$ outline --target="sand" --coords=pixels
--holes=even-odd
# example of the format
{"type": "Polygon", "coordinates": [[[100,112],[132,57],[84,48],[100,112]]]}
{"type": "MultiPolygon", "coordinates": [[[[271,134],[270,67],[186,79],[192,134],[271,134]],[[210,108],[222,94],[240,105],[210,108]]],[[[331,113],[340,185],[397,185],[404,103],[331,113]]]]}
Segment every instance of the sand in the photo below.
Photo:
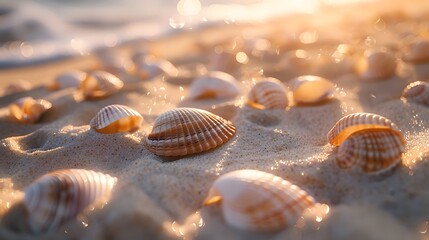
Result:
{"type": "Polygon", "coordinates": [[[57,74],[70,69],[90,70],[99,67],[95,57],[78,58],[35,67],[5,70],[0,71],[1,88],[18,79],[30,80],[36,87],[29,91],[0,97],[0,177],[3,183],[8,179],[14,184],[0,184],[0,212],[1,220],[0,239],[280,239],[429,239],[429,188],[425,182],[429,174],[429,144],[429,108],[400,98],[403,89],[408,83],[428,77],[424,70],[429,68],[429,64],[412,65],[400,62],[396,75],[381,81],[364,82],[349,66],[350,61],[367,49],[385,45],[398,52],[404,43],[404,36],[420,30],[427,34],[429,20],[422,1],[411,1],[415,4],[385,6],[368,4],[337,9],[325,9],[323,14],[303,15],[275,19],[267,23],[229,25],[225,27],[211,26],[195,32],[178,33],[155,41],[132,43],[118,50],[129,54],[142,46],[171,61],[177,66],[189,69],[201,69],[201,64],[208,65],[214,46],[240,36],[257,36],[269,39],[277,48],[249,58],[249,63],[225,70],[240,80],[241,94],[236,99],[191,101],[186,99],[189,84],[179,79],[168,81],[161,76],[151,81],[138,81],[128,76],[120,76],[127,82],[124,90],[110,97],[97,101],[80,100],[73,89],[51,92],[44,88],[57,74]],[[305,214],[296,225],[282,231],[267,233],[246,232],[232,228],[225,224],[219,207],[202,208],[202,202],[214,180],[220,175],[237,169],[257,169],[275,174],[299,186],[310,193],[318,202],[323,203],[323,217],[315,221],[314,214],[305,214]],[[38,235],[30,233],[25,223],[26,217],[20,200],[22,191],[39,176],[54,170],[66,168],[83,168],[108,173],[119,180],[108,205],[93,211],[63,225],[57,230],[38,235]],[[388,174],[377,177],[338,168],[335,162],[335,148],[326,141],[326,134],[340,117],[355,112],[367,112],[376,113],[391,119],[401,130],[407,142],[402,164],[388,174]],[[156,117],[167,110],[184,106],[207,109],[232,121],[238,129],[236,135],[225,145],[208,152],[171,160],[155,156],[142,145],[142,138],[150,131],[156,117]],[[292,105],[285,110],[259,110],[248,107],[244,102],[247,93],[261,73],[262,68],[265,76],[277,77],[286,84],[294,77],[304,74],[315,74],[328,78],[338,86],[334,99],[317,105],[303,106],[292,105]],[[124,104],[140,112],[144,118],[142,128],[134,133],[100,134],[90,129],[89,122],[99,109],[110,104],[124,104]],[[8,116],[8,104],[24,95],[47,99],[54,105],[37,124],[23,125],[12,121],[8,116]],[[339,43],[349,43],[357,47],[358,54],[337,63],[326,59],[339,43]],[[317,31],[315,42],[304,44],[293,36],[306,31],[317,31]],[[312,56],[302,64],[289,57],[297,49],[304,49],[312,56]],[[384,26],[375,25],[381,17],[384,26]],[[6,205],[6,200],[15,203],[12,207],[6,205]]]}

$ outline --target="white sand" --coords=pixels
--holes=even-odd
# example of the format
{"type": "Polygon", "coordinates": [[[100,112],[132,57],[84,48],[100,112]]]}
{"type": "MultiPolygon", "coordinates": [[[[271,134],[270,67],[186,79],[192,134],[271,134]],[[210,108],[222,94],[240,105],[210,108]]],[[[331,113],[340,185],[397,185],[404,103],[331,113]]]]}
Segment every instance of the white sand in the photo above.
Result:
{"type": "MultiPolygon", "coordinates": [[[[419,78],[427,77],[421,69],[429,68],[429,64],[419,66],[418,74],[413,74],[413,67],[402,63],[397,75],[384,81],[364,82],[342,65],[331,62],[322,62],[313,57],[310,65],[301,69],[288,66],[278,67],[284,53],[297,44],[314,56],[322,49],[332,49],[337,43],[350,42],[369,49],[375,44],[363,45],[368,34],[376,40],[376,44],[400,49],[403,28],[415,32],[417,24],[428,31],[429,18],[421,13],[425,10],[414,1],[415,5],[408,5],[411,9],[395,5],[378,9],[371,5],[342,9],[337,17],[297,16],[300,22],[290,22],[290,18],[277,20],[267,25],[254,25],[251,32],[267,32],[272,42],[281,43],[280,56],[268,55],[264,58],[252,58],[248,64],[231,72],[241,82],[242,94],[236,99],[225,102],[214,100],[195,102],[180,99],[187,96],[188,85],[173,85],[158,78],[152,81],[128,84],[128,89],[100,101],[75,100],[73,90],[50,92],[40,87],[28,92],[15,94],[0,98],[0,178],[12,178],[15,190],[21,191],[39,176],[56,169],[82,168],[100,171],[117,177],[119,181],[110,203],[103,208],[63,225],[59,230],[37,236],[26,233],[21,206],[6,212],[0,232],[0,239],[21,239],[25,236],[31,239],[141,239],[174,238],[184,231],[186,238],[217,239],[429,239],[429,188],[426,183],[428,176],[429,107],[399,100],[404,85],[419,78]],[[225,225],[220,208],[212,207],[201,210],[201,204],[213,181],[221,174],[244,168],[263,170],[280,176],[308,191],[319,202],[330,206],[330,210],[320,223],[305,216],[298,225],[279,232],[262,234],[240,231],[225,225]],[[340,169],[335,165],[335,148],[327,143],[326,134],[339,118],[352,112],[373,112],[391,119],[404,133],[407,143],[402,165],[387,176],[373,177],[340,169]],[[168,161],[149,152],[141,142],[158,115],[177,106],[188,106],[208,109],[233,121],[237,129],[236,135],[226,144],[212,151],[168,161]],[[267,76],[274,76],[286,83],[294,76],[302,74],[318,74],[328,78],[338,85],[334,100],[316,106],[292,106],[285,110],[256,110],[243,105],[243,99],[254,82],[250,80],[263,67],[267,76]],[[103,135],[89,129],[88,123],[101,107],[115,103],[130,106],[143,114],[145,120],[141,130],[132,134],[103,135]],[[54,106],[38,124],[24,125],[12,122],[8,117],[7,104],[22,96],[42,97],[51,101],[54,106]],[[318,29],[318,42],[306,46],[287,37],[293,34],[318,29]],[[381,15],[387,29],[377,30],[373,25],[381,15]],[[193,227],[192,223],[199,224],[202,216],[202,227],[193,227]]],[[[210,49],[212,36],[219,36],[218,30],[203,30],[198,39],[193,32],[146,44],[154,51],[180,65],[191,67],[208,62],[206,51],[202,57],[195,42],[210,49]]],[[[59,72],[76,67],[86,69],[97,66],[91,57],[28,69],[10,70],[0,73],[1,86],[20,78],[34,81],[36,85],[50,81],[59,72]]],[[[228,26],[221,35],[228,39],[238,33],[239,26],[228,26]]],[[[11,191],[3,188],[0,200],[5,199],[11,191]]],[[[136,46],[125,46],[124,52],[132,51],[136,46]]]]}

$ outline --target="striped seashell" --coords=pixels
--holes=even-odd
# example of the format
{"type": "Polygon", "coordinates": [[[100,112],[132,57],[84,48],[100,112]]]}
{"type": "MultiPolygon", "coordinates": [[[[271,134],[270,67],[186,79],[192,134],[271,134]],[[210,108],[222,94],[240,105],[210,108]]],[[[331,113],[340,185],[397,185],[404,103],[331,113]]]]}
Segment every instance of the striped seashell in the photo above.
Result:
{"type": "Polygon", "coordinates": [[[166,60],[162,59],[158,59],[150,55],[151,56],[146,56],[144,60],[137,63],[137,75],[143,80],[149,80],[163,74],[167,76],[177,76],[178,74],[178,69],[170,62],[166,60]]]}
{"type": "Polygon", "coordinates": [[[428,62],[429,60],[429,40],[419,40],[410,44],[405,48],[402,59],[407,62],[414,63],[421,63],[428,62]]]}
{"type": "Polygon", "coordinates": [[[377,80],[386,79],[390,77],[395,75],[396,67],[397,66],[395,56],[392,54],[384,50],[374,50],[366,53],[366,60],[360,61],[357,67],[361,75],[363,80],[377,80]]]}
{"type": "Polygon", "coordinates": [[[332,98],[335,91],[336,85],[330,81],[324,78],[317,76],[309,75],[305,75],[292,80],[289,84],[289,87],[292,92],[295,104],[313,104],[322,102],[332,98]]]}
{"type": "Polygon", "coordinates": [[[109,199],[112,189],[116,183],[117,179],[106,174],[82,169],[67,169],[51,172],[41,177],[31,184],[25,191],[24,202],[29,214],[29,224],[33,232],[45,232],[55,229],[64,223],[72,219],[89,207],[97,203],[105,202],[109,199]]]}
{"type": "Polygon", "coordinates": [[[328,142],[335,146],[338,146],[342,143],[351,135],[357,132],[368,129],[389,129],[396,132],[400,133],[398,127],[390,120],[382,116],[376,114],[368,113],[354,113],[343,117],[337,122],[329,132],[327,136],[328,142]]]}
{"type": "Polygon", "coordinates": [[[25,97],[17,100],[13,103],[9,105],[9,112],[11,117],[15,120],[21,123],[28,124],[37,122],[44,113],[52,107],[52,104],[48,101],[41,99],[34,99],[31,97],[25,97]]]}
{"type": "Polygon", "coordinates": [[[50,90],[56,90],[70,88],[78,88],[82,82],[86,77],[87,74],[85,72],[77,70],[73,71],[65,72],[65,73],[58,75],[52,84],[48,86],[49,91],[50,90]]]}
{"type": "Polygon", "coordinates": [[[10,94],[22,92],[30,90],[32,87],[31,83],[27,81],[22,80],[18,80],[9,84],[4,90],[3,93],[3,95],[8,95],[10,94]]]}
{"type": "Polygon", "coordinates": [[[274,78],[268,78],[259,82],[254,86],[253,86],[248,95],[248,105],[255,108],[262,109],[285,109],[288,105],[288,100],[286,90],[283,85],[280,81],[274,78]]]}
{"type": "Polygon", "coordinates": [[[204,110],[192,108],[178,108],[166,112],[160,115],[155,122],[151,133],[146,138],[144,143],[148,150],[157,155],[162,156],[183,156],[203,152],[217,147],[225,143],[232,138],[236,130],[235,126],[230,122],[221,117],[204,110]]]}
{"type": "Polygon", "coordinates": [[[425,82],[417,81],[406,86],[406,87],[403,92],[402,96],[408,100],[409,101],[429,106],[429,84],[425,82]]]}
{"type": "Polygon", "coordinates": [[[87,99],[96,99],[110,96],[119,91],[124,85],[123,81],[114,75],[108,72],[102,71],[95,71],[88,74],[84,81],[80,84],[80,89],[83,93],[84,97],[87,99]]]}
{"type": "Polygon", "coordinates": [[[141,114],[129,107],[121,105],[109,105],[102,108],[90,122],[90,127],[96,131],[100,133],[109,134],[121,132],[133,132],[139,129],[142,122],[143,118],[141,114]]]}
{"type": "Polygon", "coordinates": [[[352,134],[342,143],[338,150],[337,157],[336,156],[337,165],[341,168],[350,168],[358,166],[363,172],[373,174],[379,174],[387,171],[398,165],[401,161],[402,155],[405,150],[405,142],[402,136],[399,132],[388,129],[367,129],[352,134]]]}
{"type": "Polygon", "coordinates": [[[298,219],[306,209],[313,207],[316,203],[313,197],[303,190],[287,181],[279,177],[272,174],[256,170],[244,169],[230,172],[221,176],[214,182],[204,203],[205,206],[221,202],[224,219],[231,226],[239,229],[253,231],[272,231],[281,230],[294,225],[298,219]]]}
{"type": "Polygon", "coordinates": [[[238,83],[236,79],[232,76],[224,72],[212,71],[196,79],[191,85],[189,91],[189,99],[197,100],[200,99],[216,98],[220,99],[231,98],[238,96],[240,92],[238,83]]]}

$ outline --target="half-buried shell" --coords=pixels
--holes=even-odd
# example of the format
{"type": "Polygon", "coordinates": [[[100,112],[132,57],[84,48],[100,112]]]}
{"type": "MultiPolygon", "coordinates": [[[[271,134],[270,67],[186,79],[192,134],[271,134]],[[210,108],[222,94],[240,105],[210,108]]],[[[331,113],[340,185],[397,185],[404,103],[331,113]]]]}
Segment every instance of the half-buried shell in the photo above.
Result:
{"type": "Polygon", "coordinates": [[[306,209],[313,207],[316,203],[313,197],[303,190],[287,181],[279,177],[272,174],[256,170],[244,169],[230,172],[221,176],[214,182],[204,203],[205,206],[220,202],[222,206],[223,215],[226,222],[233,227],[244,230],[257,231],[274,231],[284,229],[288,227],[293,226],[306,209]]]}
{"type": "Polygon", "coordinates": [[[159,59],[152,56],[146,56],[144,60],[142,60],[137,63],[136,72],[139,78],[143,80],[150,80],[158,76],[163,74],[166,76],[177,76],[178,74],[178,69],[170,62],[164,59],[159,59]]]}
{"type": "Polygon", "coordinates": [[[225,143],[232,138],[236,130],[234,125],[221,117],[204,110],[192,108],[177,108],[166,112],[160,115],[155,122],[151,133],[146,138],[144,142],[148,150],[159,156],[183,156],[203,152],[217,147],[225,143]]]}
{"type": "Polygon", "coordinates": [[[237,80],[232,76],[224,72],[215,71],[211,71],[195,80],[191,85],[189,91],[189,99],[197,100],[198,99],[204,99],[215,98],[219,99],[232,98],[238,96],[240,92],[237,80]]]}
{"type": "Polygon", "coordinates": [[[50,90],[56,90],[70,88],[78,88],[82,82],[86,77],[87,74],[83,71],[75,70],[76,71],[72,71],[66,72],[57,76],[52,84],[48,86],[49,91],[50,90]]]}
{"type": "Polygon", "coordinates": [[[378,80],[387,79],[395,75],[397,65],[396,62],[395,56],[389,52],[384,50],[373,50],[366,53],[366,59],[359,61],[357,66],[357,70],[359,74],[361,74],[363,80],[378,80]]]}
{"type": "Polygon", "coordinates": [[[90,122],[90,126],[96,131],[100,133],[109,134],[121,132],[133,132],[139,129],[142,122],[143,118],[140,113],[129,107],[121,105],[109,105],[102,108],[90,122]]]}
{"type": "Polygon", "coordinates": [[[9,112],[11,117],[15,120],[21,123],[27,124],[34,123],[38,121],[42,115],[44,113],[52,107],[52,105],[49,101],[41,99],[34,99],[31,97],[25,97],[17,100],[13,103],[9,105],[9,112]]]}
{"type": "Polygon", "coordinates": [[[292,92],[295,104],[313,104],[322,102],[332,98],[335,91],[335,84],[328,80],[324,78],[318,76],[308,75],[304,75],[306,76],[301,76],[293,80],[289,83],[289,87],[292,92]]]}
{"type": "Polygon", "coordinates": [[[99,202],[106,202],[110,196],[112,189],[116,183],[117,179],[106,174],[82,169],[68,169],[51,172],[41,177],[34,182],[25,190],[24,203],[29,214],[29,224],[33,232],[45,232],[57,228],[62,224],[74,218],[80,213],[88,207],[99,202]]]}
{"type": "Polygon", "coordinates": [[[402,96],[408,100],[409,101],[429,106],[429,84],[425,82],[417,81],[406,86],[406,87],[403,92],[402,96]]]}
{"type": "Polygon", "coordinates": [[[86,99],[96,99],[110,96],[119,91],[124,85],[123,81],[114,75],[108,72],[102,71],[95,71],[88,74],[86,78],[82,82],[80,88],[83,94],[86,99]]]}
{"type": "Polygon", "coordinates": [[[288,105],[288,100],[286,90],[280,81],[274,78],[268,78],[259,82],[253,86],[248,95],[248,105],[255,108],[262,109],[285,109],[288,105]]]}

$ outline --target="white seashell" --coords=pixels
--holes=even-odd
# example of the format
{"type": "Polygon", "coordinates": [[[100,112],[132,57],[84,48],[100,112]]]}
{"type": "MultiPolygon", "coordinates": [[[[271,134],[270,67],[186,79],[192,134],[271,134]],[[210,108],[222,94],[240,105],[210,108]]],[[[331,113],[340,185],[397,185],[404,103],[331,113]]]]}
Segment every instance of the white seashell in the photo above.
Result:
{"type": "Polygon", "coordinates": [[[418,103],[429,106],[429,84],[425,82],[417,81],[406,86],[406,87],[403,92],[402,96],[408,100],[409,101],[418,103]]]}
{"type": "Polygon", "coordinates": [[[82,82],[86,77],[87,74],[85,72],[77,70],[72,71],[66,72],[57,76],[54,82],[50,85],[48,87],[49,90],[56,90],[70,88],[78,88],[82,82]]]}
{"type": "Polygon", "coordinates": [[[231,98],[238,96],[240,92],[238,83],[236,79],[232,76],[224,72],[213,71],[207,73],[207,74],[196,79],[191,85],[189,91],[189,98],[195,100],[199,99],[216,98],[220,99],[231,98]]]}
{"type": "Polygon", "coordinates": [[[335,91],[336,85],[330,81],[324,78],[317,76],[309,75],[301,76],[293,80],[289,83],[289,87],[292,92],[295,104],[310,104],[319,103],[327,100],[332,98],[335,91]]]}
{"type": "Polygon", "coordinates": [[[27,81],[22,80],[18,80],[11,83],[4,89],[3,94],[4,95],[8,95],[10,94],[22,92],[30,90],[32,87],[31,83],[27,81]]]}
{"type": "Polygon", "coordinates": [[[189,108],[178,108],[166,112],[160,115],[155,122],[152,131],[146,138],[144,143],[148,150],[157,155],[162,156],[183,156],[203,152],[217,147],[229,141],[234,135],[236,130],[234,125],[221,117],[201,109],[189,108]]]}
{"type": "Polygon", "coordinates": [[[110,196],[112,189],[116,183],[117,179],[107,174],[81,169],[68,169],[51,172],[41,177],[31,184],[25,191],[24,203],[29,213],[29,225],[34,232],[43,232],[55,229],[64,223],[74,218],[80,213],[88,207],[100,201],[107,201],[110,196]]]}
{"type": "Polygon", "coordinates": [[[223,214],[225,221],[230,225],[239,229],[254,231],[274,231],[284,229],[288,227],[293,226],[306,209],[313,207],[316,203],[314,199],[305,191],[285,180],[272,174],[256,170],[244,169],[230,172],[221,176],[214,182],[203,205],[210,205],[221,201],[223,214]]]}
{"type": "Polygon", "coordinates": [[[164,74],[167,76],[177,76],[178,72],[178,69],[170,62],[166,60],[162,59],[158,59],[152,56],[149,56],[145,57],[144,61],[137,63],[137,75],[143,80],[149,79],[149,80],[154,78],[162,74],[164,74]]]}
{"type": "Polygon", "coordinates": [[[96,131],[100,133],[108,134],[122,132],[133,132],[139,129],[142,122],[143,118],[141,114],[129,107],[121,105],[109,105],[102,108],[90,122],[90,126],[96,131]]]}
{"type": "Polygon", "coordinates": [[[288,100],[286,90],[283,85],[278,79],[272,78],[268,78],[259,82],[254,86],[253,86],[248,95],[248,104],[254,108],[263,109],[285,109],[288,105],[288,100]]]}
{"type": "Polygon", "coordinates": [[[400,133],[396,131],[392,131],[391,129],[367,129],[351,134],[340,146],[337,155],[337,163],[340,168],[360,167],[363,172],[373,174],[379,174],[388,171],[399,164],[401,161],[402,155],[405,150],[405,141],[400,133]]]}
{"type": "Polygon", "coordinates": [[[42,115],[44,113],[52,107],[52,104],[48,101],[41,99],[34,99],[31,97],[25,97],[17,100],[13,103],[9,105],[9,112],[11,117],[15,120],[21,123],[29,124],[30,123],[34,123],[38,121],[42,115]]]}
{"type": "Polygon", "coordinates": [[[384,50],[374,50],[366,53],[366,59],[359,62],[357,66],[357,70],[361,75],[363,80],[377,80],[386,79],[390,77],[395,75],[396,67],[397,66],[395,56],[392,54],[384,50]]]}
{"type": "Polygon", "coordinates": [[[429,41],[427,40],[419,40],[417,41],[412,43],[407,46],[404,51],[403,56],[403,60],[407,62],[414,63],[421,63],[428,62],[429,60],[429,41]]]}
{"type": "Polygon", "coordinates": [[[124,85],[123,81],[114,75],[108,72],[102,71],[96,71],[89,73],[85,79],[81,84],[80,89],[83,93],[84,97],[87,99],[96,99],[110,96],[119,91],[124,85]]]}

